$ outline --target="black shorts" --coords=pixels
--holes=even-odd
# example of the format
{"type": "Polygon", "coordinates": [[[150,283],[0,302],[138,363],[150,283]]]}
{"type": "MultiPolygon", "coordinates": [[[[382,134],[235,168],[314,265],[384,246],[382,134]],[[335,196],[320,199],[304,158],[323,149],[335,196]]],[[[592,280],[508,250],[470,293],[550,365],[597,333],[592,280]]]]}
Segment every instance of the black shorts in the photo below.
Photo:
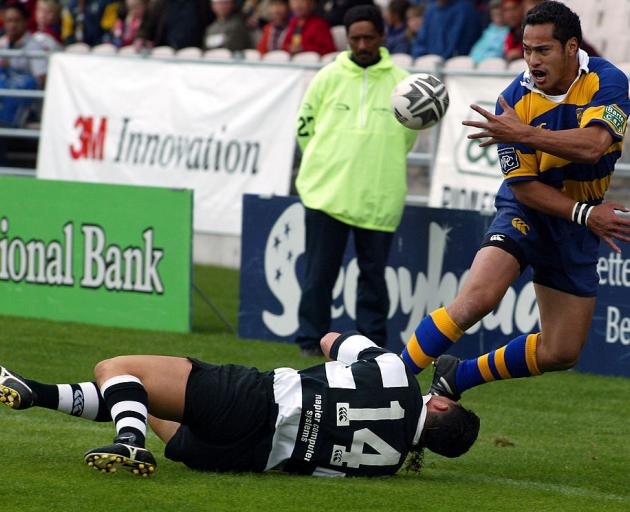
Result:
{"type": "Polygon", "coordinates": [[[190,358],[192,366],[186,389],[184,416],[181,426],[165,447],[165,457],[183,463],[192,469],[216,471],[264,471],[271,447],[277,413],[273,392],[273,372],[260,372],[254,368],[235,365],[214,365],[190,358]]]}

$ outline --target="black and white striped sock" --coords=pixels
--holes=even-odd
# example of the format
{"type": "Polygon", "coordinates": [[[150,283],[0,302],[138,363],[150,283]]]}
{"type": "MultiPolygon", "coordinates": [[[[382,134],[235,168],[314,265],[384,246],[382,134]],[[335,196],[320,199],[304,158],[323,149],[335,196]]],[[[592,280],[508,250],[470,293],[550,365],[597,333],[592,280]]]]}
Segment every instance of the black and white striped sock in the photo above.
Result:
{"type": "Polygon", "coordinates": [[[111,422],[111,416],[95,382],[85,382],[73,384],[47,384],[28,379],[23,379],[33,392],[33,405],[59,411],[71,415],[98,422],[111,422]]]}
{"type": "Polygon", "coordinates": [[[131,375],[120,375],[111,378],[104,382],[100,389],[115,425],[118,439],[129,436],[129,440],[125,440],[125,444],[133,444],[144,448],[146,435],[148,410],[147,406],[148,400],[146,390],[139,379],[131,375]]]}

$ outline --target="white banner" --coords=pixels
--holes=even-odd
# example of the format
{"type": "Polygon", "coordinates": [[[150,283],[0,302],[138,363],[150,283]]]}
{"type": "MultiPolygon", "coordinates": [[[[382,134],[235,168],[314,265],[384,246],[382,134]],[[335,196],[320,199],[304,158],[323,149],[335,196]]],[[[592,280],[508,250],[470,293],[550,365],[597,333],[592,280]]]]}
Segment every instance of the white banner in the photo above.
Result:
{"type": "Polygon", "coordinates": [[[429,206],[436,207],[494,211],[494,198],[502,179],[496,147],[480,148],[478,140],[467,139],[467,135],[479,130],[461,125],[463,120],[483,120],[482,116],[470,109],[470,104],[475,103],[494,113],[496,101],[499,95],[511,82],[512,78],[504,78],[461,76],[449,76],[446,82],[449,94],[450,104],[446,115],[441,123],[439,145],[430,189],[429,206]]]}
{"type": "Polygon", "coordinates": [[[233,234],[241,234],[241,195],[246,193],[286,195],[289,191],[295,136],[295,117],[303,93],[302,70],[288,69],[170,62],[87,55],[56,54],[52,57],[48,78],[37,167],[38,178],[194,189],[194,231],[233,234]]]}

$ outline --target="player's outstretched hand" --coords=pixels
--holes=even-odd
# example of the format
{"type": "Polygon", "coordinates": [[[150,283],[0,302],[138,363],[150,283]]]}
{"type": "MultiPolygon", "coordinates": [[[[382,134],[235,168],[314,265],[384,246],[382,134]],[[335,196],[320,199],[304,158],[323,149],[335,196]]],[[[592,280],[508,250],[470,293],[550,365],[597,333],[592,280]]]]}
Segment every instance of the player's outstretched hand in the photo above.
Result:
{"type": "Polygon", "coordinates": [[[589,216],[587,226],[598,236],[603,240],[617,253],[621,253],[621,250],[615,242],[615,240],[630,242],[630,213],[626,207],[618,203],[604,203],[594,207],[589,216]],[[624,212],[628,212],[628,215],[619,215],[615,213],[615,209],[624,212]]]}
{"type": "Polygon", "coordinates": [[[473,103],[470,107],[484,117],[487,121],[462,121],[463,125],[481,129],[482,131],[468,135],[468,139],[490,138],[480,143],[480,147],[485,147],[499,143],[520,142],[523,132],[529,127],[522,122],[517,115],[514,109],[510,107],[501,94],[498,101],[504,111],[501,115],[496,115],[473,103]]]}

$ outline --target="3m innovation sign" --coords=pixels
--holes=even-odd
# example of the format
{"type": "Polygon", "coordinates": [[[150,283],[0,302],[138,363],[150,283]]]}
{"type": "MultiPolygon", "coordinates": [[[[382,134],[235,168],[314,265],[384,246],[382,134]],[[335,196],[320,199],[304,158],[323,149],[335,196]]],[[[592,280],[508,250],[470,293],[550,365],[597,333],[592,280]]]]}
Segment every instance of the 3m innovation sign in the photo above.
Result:
{"type": "Polygon", "coordinates": [[[190,306],[192,211],[192,191],[76,183],[3,177],[0,181],[0,314],[44,318],[125,327],[145,328],[184,332],[190,330],[190,306]]]}

